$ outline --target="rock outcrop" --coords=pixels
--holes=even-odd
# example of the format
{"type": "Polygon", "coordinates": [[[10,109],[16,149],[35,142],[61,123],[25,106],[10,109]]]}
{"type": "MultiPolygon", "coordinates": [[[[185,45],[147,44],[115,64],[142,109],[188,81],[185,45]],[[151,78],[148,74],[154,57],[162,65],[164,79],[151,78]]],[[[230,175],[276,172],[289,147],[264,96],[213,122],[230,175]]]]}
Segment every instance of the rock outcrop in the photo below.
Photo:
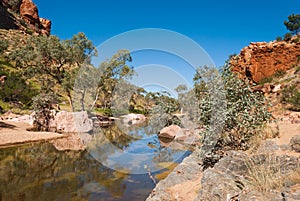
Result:
{"type": "Polygon", "coordinates": [[[1,0],[0,5],[0,28],[7,29],[16,29],[21,30],[27,33],[36,33],[42,35],[50,35],[51,27],[51,21],[47,19],[40,18],[38,13],[38,9],[35,3],[30,0],[21,0],[12,2],[7,0],[1,0]]]}
{"type": "Polygon", "coordinates": [[[175,125],[170,125],[170,126],[163,128],[158,135],[159,138],[173,139],[178,135],[182,135],[183,131],[179,126],[175,125]]]}
{"type": "Polygon", "coordinates": [[[285,71],[290,68],[298,62],[298,57],[300,54],[300,42],[299,38],[295,37],[295,39],[290,42],[281,41],[279,42],[276,41],[267,43],[265,42],[250,43],[250,45],[242,49],[239,55],[235,56],[231,58],[230,63],[234,72],[238,73],[241,78],[248,78],[253,81],[257,83],[263,79],[270,76],[274,75],[277,71],[281,70],[285,71]]]}
{"type": "MultiPolygon", "coordinates": [[[[290,143],[293,150],[300,153],[300,135],[296,135],[298,136],[294,136],[291,140],[290,143]]],[[[300,131],[299,132],[300,134],[300,131]]]]}
{"type": "Polygon", "coordinates": [[[58,112],[50,122],[49,125],[51,131],[53,131],[63,133],[83,133],[90,132],[93,128],[93,124],[92,120],[88,118],[88,115],[86,111],[80,112],[72,112],[60,111],[62,112],[58,112]]]}

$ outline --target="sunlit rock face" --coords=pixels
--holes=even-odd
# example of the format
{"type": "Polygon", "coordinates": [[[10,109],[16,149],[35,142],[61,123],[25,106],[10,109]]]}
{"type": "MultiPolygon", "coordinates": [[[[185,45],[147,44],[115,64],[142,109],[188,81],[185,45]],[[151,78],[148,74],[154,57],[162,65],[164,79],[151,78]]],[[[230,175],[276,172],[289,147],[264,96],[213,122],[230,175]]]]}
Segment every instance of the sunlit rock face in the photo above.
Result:
{"type": "Polygon", "coordinates": [[[21,30],[27,33],[34,33],[40,35],[46,35],[46,36],[50,35],[51,29],[51,21],[47,19],[41,18],[38,13],[38,9],[35,3],[31,0],[19,0],[13,1],[5,0],[1,0],[0,7],[0,22],[1,26],[0,28],[5,29],[16,29],[21,30]],[[14,15],[10,12],[16,13],[14,15]]]}
{"type": "Polygon", "coordinates": [[[242,78],[248,78],[256,83],[260,82],[264,78],[269,77],[275,74],[279,70],[283,70],[285,71],[290,68],[297,64],[300,53],[300,40],[297,40],[295,36],[295,40],[292,42],[278,41],[280,42],[274,41],[269,43],[263,42],[250,43],[250,45],[242,49],[239,55],[232,57],[230,61],[230,65],[232,66],[232,70],[238,74],[242,78]]]}
{"type": "Polygon", "coordinates": [[[51,127],[53,131],[64,133],[84,133],[89,132],[93,129],[93,125],[92,120],[88,118],[88,115],[86,111],[80,112],[70,112],[62,111],[58,113],[57,113],[54,118],[55,119],[51,120],[49,128],[50,127],[51,127]]]}

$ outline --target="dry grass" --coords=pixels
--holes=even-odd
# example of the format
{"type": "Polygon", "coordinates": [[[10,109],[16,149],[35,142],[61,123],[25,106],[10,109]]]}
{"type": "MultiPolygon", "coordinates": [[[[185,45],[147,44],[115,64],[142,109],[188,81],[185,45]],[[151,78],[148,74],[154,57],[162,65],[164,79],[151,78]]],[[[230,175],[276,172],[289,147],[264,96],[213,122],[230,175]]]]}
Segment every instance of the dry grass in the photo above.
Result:
{"type": "Polygon", "coordinates": [[[284,164],[283,163],[278,155],[272,154],[265,154],[260,156],[260,157],[255,159],[250,157],[247,159],[245,161],[248,171],[248,173],[245,178],[247,185],[250,190],[256,190],[262,192],[272,192],[270,191],[281,192],[284,188],[295,184],[300,183],[300,171],[299,167],[293,169],[287,170],[283,168],[284,164]]]}
{"type": "Polygon", "coordinates": [[[267,125],[260,130],[257,131],[251,138],[249,142],[249,153],[255,153],[259,146],[261,146],[262,142],[267,139],[270,139],[275,138],[279,136],[279,128],[277,124],[273,124],[275,125],[267,125]]]}
{"type": "Polygon", "coordinates": [[[271,190],[281,190],[284,185],[284,179],[286,175],[284,175],[281,171],[281,165],[279,160],[276,156],[272,154],[267,154],[269,155],[262,155],[266,157],[262,160],[258,160],[261,162],[254,161],[251,157],[246,162],[247,167],[248,169],[248,173],[246,177],[247,182],[251,189],[253,190],[257,190],[261,192],[268,192],[271,190]]]}

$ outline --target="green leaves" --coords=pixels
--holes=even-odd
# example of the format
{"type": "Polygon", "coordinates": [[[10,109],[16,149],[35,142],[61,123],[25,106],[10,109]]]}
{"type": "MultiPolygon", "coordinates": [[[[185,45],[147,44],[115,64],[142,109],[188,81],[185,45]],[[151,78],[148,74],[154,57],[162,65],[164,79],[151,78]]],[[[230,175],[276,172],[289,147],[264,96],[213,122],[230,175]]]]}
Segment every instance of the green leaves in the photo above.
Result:
{"type": "Polygon", "coordinates": [[[292,34],[299,34],[300,32],[300,14],[293,14],[289,16],[288,17],[288,21],[284,21],[284,26],[285,24],[286,28],[292,32],[292,34]]]}
{"type": "Polygon", "coordinates": [[[247,80],[240,80],[231,70],[230,64],[226,63],[221,73],[221,79],[219,79],[217,70],[212,68],[206,68],[199,70],[194,79],[195,83],[194,85],[197,98],[198,98],[200,111],[199,116],[199,122],[203,127],[208,129],[203,134],[202,138],[203,142],[203,152],[204,161],[216,161],[214,159],[218,154],[222,154],[225,149],[247,149],[249,145],[248,143],[251,137],[252,137],[256,134],[258,129],[264,125],[272,117],[268,111],[268,106],[263,94],[256,92],[252,92],[248,83],[247,80]],[[212,123],[217,121],[223,121],[223,124],[219,123],[219,126],[223,126],[220,130],[216,127],[212,126],[212,123]],[[226,99],[222,100],[222,93],[224,93],[226,99]],[[224,119],[218,117],[223,115],[224,119]],[[222,105],[226,107],[218,107],[222,105]],[[210,159],[206,157],[214,157],[210,159]]]}
{"type": "Polygon", "coordinates": [[[54,86],[60,86],[56,89],[55,93],[62,96],[66,95],[69,99],[71,108],[73,109],[71,93],[72,89],[73,89],[76,76],[81,64],[85,62],[89,63],[91,57],[97,54],[96,48],[94,46],[83,33],[75,34],[72,39],[63,41],[55,36],[51,36],[47,37],[43,36],[30,36],[23,47],[17,48],[8,55],[10,61],[15,62],[16,66],[26,77],[30,78],[34,77],[39,83],[43,90],[48,92],[53,90],[54,86]]]}

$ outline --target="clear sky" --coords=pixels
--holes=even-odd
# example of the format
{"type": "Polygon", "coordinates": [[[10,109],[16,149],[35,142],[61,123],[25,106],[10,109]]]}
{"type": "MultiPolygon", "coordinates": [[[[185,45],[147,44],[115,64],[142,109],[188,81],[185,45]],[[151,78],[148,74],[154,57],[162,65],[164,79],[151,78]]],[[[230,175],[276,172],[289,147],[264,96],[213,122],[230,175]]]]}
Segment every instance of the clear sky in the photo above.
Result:
{"type": "Polygon", "coordinates": [[[273,40],[278,36],[284,35],[287,31],[282,22],[292,13],[300,13],[300,0],[260,0],[244,1],[238,0],[218,1],[212,0],[208,1],[194,0],[130,0],[87,0],[83,1],[59,0],[53,0],[49,1],[41,0],[33,0],[38,6],[40,16],[52,20],[52,34],[56,35],[63,39],[71,38],[74,33],[83,32],[93,41],[96,46],[108,39],[120,33],[135,29],[146,28],[163,28],[178,32],[187,36],[199,43],[209,54],[215,62],[217,66],[221,66],[230,54],[237,53],[245,46],[254,41],[268,41],[273,40]]]}

